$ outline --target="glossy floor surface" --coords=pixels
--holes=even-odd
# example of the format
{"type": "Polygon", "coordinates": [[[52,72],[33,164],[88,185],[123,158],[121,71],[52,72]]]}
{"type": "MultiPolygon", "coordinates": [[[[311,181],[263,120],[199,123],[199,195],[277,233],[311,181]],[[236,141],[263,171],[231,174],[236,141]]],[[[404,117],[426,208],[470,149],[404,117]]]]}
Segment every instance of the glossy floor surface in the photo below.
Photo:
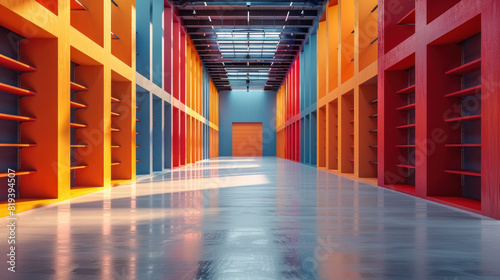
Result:
{"type": "Polygon", "coordinates": [[[7,243],[6,218],[0,220],[0,243],[2,259],[0,279],[304,279],[500,279],[500,222],[395,192],[358,182],[307,166],[276,158],[221,158],[195,164],[175,171],[142,178],[136,183],[113,188],[49,206],[18,214],[16,273],[8,272],[6,263],[7,243]]]}

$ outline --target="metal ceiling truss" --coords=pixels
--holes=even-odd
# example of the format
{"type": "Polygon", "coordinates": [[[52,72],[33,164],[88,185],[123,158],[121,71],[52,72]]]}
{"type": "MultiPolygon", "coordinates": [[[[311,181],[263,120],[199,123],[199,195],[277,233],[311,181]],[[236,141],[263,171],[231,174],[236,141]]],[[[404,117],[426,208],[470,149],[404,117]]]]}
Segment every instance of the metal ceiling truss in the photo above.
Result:
{"type": "Polygon", "coordinates": [[[173,2],[177,9],[177,14],[182,20],[209,74],[218,90],[247,89],[260,89],[277,91],[282,83],[295,58],[299,53],[311,30],[321,15],[325,0],[291,1],[278,0],[270,1],[243,1],[239,0],[225,1],[218,0],[200,1],[179,0],[173,2]]]}

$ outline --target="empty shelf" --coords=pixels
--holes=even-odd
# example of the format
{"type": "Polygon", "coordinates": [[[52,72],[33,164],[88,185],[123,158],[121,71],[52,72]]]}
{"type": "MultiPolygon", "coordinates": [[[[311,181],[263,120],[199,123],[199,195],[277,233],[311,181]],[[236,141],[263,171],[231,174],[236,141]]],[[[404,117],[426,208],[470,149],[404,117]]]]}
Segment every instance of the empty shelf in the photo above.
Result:
{"type": "Polygon", "coordinates": [[[116,163],[111,163],[111,166],[115,166],[120,164],[120,162],[114,162],[116,163]]]}
{"type": "Polygon", "coordinates": [[[369,163],[373,164],[378,165],[378,162],[373,161],[369,161],[369,163]]]}
{"type": "Polygon", "coordinates": [[[454,97],[464,97],[473,95],[481,93],[481,85],[480,85],[478,86],[477,86],[462,90],[445,95],[445,97],[451,98],[454,97]]]}
{"type": "Polygon", "coordinates": [[[405,165],[401,164],[399,165],[395,165],[398,167],[410,169],[415,169],[415,166],[411,165],[405,165]]]}
{"type": "Polygon", "coordinates": [[[118,145],[112,145],[111,148],[120,148],[120,146],[118,145]]]}
{"type": "Polygon", "coordinates": [[[473,209],[477,211],[481,211],[481,201],[465,197],[431,197],[432,200],[436,200],[442,203],[450,205],[450,204],[468,208],[473,209]]]}
{"type": "Polygon", "coordinates": [[[412,85],[408,87],[400,90],[395,93],[397,94],[407,94],[414,93],[415,91],[415,85],[412,85]]]}
{"type": "Polygon", "coordinates": [[[455,174],[463,175],[474,176],[480,177],[481,176],[481,172],[474,171],[462,170],[445,170],[446,173],[455,174]]]}
{"type": "Polygon", "coordinates": [[[0,91],[16,95],[25,96],[29,96],[36,95],[36,92],[35,92],[17,87],[9,85],[2,83],[0,83],[0,91]]]}
{"type": "Polygon", "coordinates": [[[398,108],[395,110],[401,111],[405,111],[414,110],[415,108],[415,104],[408,104],[410,105],[406,105],[398,108]]]}
{"type": "Polygon", "coordinates": [[[374,115],[369,116],[369,118],[377,118],[378,116],[378,114],[374,114],[374,115]]]}
{"type": "Polygon", "coordinates": [[[71,166],[70,168],[71,170],[82,169],[89,167],[87,166],[71,166]]]}
{"type": "Polygon", "coordinates": [[[71,90],[78,91],[84,91],[88,90],[88,88],[79,84],[78,84],[74,82],[70,82],[71,88],[71,90]]]}
{"type": "Polygon", "coordinates": [[[138,119],[136,119],[136,122],[140,122],[140,120],[138,119]]]}
{"type": "Polygon", "coordinates": [[[404,125],[396,127],[398,129],[407,129],[414,128],[417,126],[414,124],[406,124],[408,125],[404,125]]]}
{"type": "Polygon", "coordinates": [[[474,147],[479,147],[480,149],[481,145],[482,144],[446,144],[445,147],[453,148],[457,148],[474,147]]]}
{"type": "Polygon", "coordinates": [[[472,72],[481,68],[481,59],[477,59],[477,60],[470,62],[453,69],[446,72],[445,74],[448,75],[460,75],[472,72]]]}
{"type": "Polygon", "coordinates": [[[36,144],[16,144],[4,143],[0,143],[0,147],[16,147],[20,148],[35,147],[38,145],[36,144]]]}
{"type": "Polygon", "coordinates": [[[415,186],[413,185],[406,185],[400,184],[402,185],[387,185],[388,188],[396,190],[401,192],[410,193],[414,194],[415,192],[415,186]]]}
{"type": "Polygon", "coordinates": [[[120,39],[115,33],[111,32],[111,38],[112,40],[116,40],[120,39]]]}
{"type": "Polygon", "coordinates": [[[70,145],[71,148],[85,148],[88,146],[84,144],[78,144],[76,145],[70,145]]]}
{"type": "Polygon", "coordinates": [[[71,4],[70,6],[72,11],[88,11],[88,8],[79,1],[77,0],[71,0],[71,4]]]}
{"type": "Polygon", "coordinates": [[[35,118],[23,116],[13,115],[8,114],[0,113],[0,119],[10,120],[19,121],[34,121],[37,119],[35,118]]]}
{"type": "Polygon", "coordinates": [[[474,115],[472,116],[467,116],[455,118],[447,119],[444,121],[449,122],[461,122],[474,121],[479,120],[481,119],[481,115],[474,115]]]}
{"type": "Polygon", "coordinates": [[[120,132],[120,129],[116,128],[111,128],[111,131],[114,132],[120,132]]]}
{"type": "Polygon", "coordinates": [[[118,117],[121,115],[119,113],[111,112],[111,116],[114,117],[118,117]]]}
{"type": "MultiPolygon", "coordinates": [[[[16,175],[14,176],[18,176],[34,174],[38,171],[14,171],[16,172],[11,172],[16,175]]],[[[8,177],[10,173],[0,173],[0,178],[4,177],[8,177]]]]}
{"type": "Polygon", "coordinates": [[[75,128],[87,128],[88,126],[84,124],[72,123],[70,123],[70,127],[75,128]]]}
{"type": "Polygon", "coordinates": [[[378,130],[371,130],[368,132],[373,133],[378,133],[378,130]]]}
{"type": "Polygon", "coordinates": [[[374,100],[369,102],[369,104],[374,104],[378,103],[378,99],[376,99],[374,100]]]}
{"type": "Polygon", "coordinates": [[[415,25],[415,8],[412,10],[407,14],[400,20],[397,23],[397,25],[415,25]]]}
{"type": "Polygon", "coordinates": [[[23,63],[16,60],[0,54],[0,66],[2,66],[11,70],[18,71],[26,72],[31,71],[36,71],[36,68],[23,63]]]}
{"type": "Polygon", "coordinates": [[[70,104],[71,108],[75,108],[80,109],[88,108],[88,106],[83,104],[71,101],[70,104]]]}
{"type": "Polygon", "coordinates": [[[117,103],[115,102],[119,102],[121,101],[117,98],[113,97],[111,97],[111,101],[117,103]]]}

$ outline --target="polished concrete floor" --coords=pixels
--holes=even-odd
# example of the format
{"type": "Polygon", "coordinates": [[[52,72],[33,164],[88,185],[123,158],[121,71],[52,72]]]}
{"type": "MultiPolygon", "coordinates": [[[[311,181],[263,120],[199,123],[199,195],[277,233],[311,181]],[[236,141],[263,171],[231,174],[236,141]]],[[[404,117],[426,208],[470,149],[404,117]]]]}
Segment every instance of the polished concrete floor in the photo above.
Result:
{"type": "Polygon", "coordinates": [[[7,272],[7,219],[0,219],[1,279],[260,279],[500,279],[500,222],[352,180],[292,162],[275,158],[218,158],[173,171],[142,178],[136,183],[113,188],[49,206],[18,214],[16,273],[7,272]]]}

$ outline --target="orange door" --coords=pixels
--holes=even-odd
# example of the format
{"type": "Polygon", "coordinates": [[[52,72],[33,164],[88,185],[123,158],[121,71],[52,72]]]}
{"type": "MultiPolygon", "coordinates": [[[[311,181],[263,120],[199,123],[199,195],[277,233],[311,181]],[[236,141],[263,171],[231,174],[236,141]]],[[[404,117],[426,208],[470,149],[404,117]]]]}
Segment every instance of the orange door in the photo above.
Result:
{"type": "Polygon", "coordinates": [[[234,157],[261,157],[263,153],[262,151],[263,149],[262,139],[263,135],[262,123],[233,123],[232,130],[232,153],[234,157]]]}

